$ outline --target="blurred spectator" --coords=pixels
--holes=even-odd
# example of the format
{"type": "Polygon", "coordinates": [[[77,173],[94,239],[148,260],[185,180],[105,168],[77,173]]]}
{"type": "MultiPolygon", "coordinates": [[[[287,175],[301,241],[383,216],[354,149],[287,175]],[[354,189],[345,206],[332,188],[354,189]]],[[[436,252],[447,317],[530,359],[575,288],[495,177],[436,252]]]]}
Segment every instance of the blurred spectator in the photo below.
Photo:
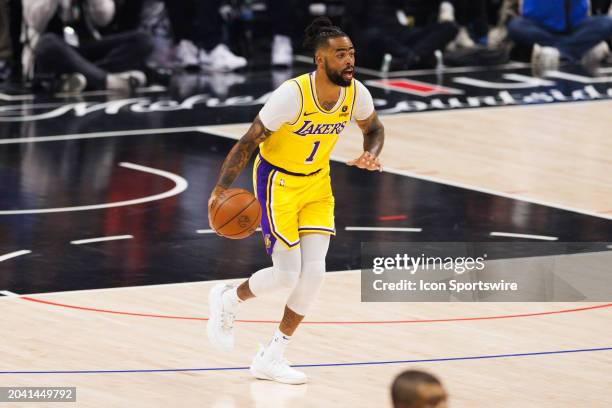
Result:
{"type": "Polygon", "coordinates": [[[488,40],[488,44],[491,46],[497,46],[506,41],[507,41],[508,32],[507,27],[509,23],[514,17],[519,16],[519,0],[503,0],[503,1],[499,10],[497,25],[489,31],[488,40]]]}
{"type": "Polygon", "coordinates": [[[5,0],[0,0],[0,80],[4,80],[8,77],[10,66],[10,60],[12,55],[11,50],[11,43],[9,19],[9,3],[5,0]]]}
{"type": "Polygon", "coordinates": [[[435,65],[436,61],[433,53],[437,50],[442,50],[456,37],[458,29],[455,23],[443,18],[438,22],[440,2],[433,0],[383,0],[372,2],[364,0],[350,1],[350,7],[346,8],[352,20],[351,29],[351,38],[355,41],[357,49],[364,50],[359,58],[366,66],[380,68],[385,54],[392,55],[391,69],[408,69],[418,67],[429,67],[435,65]]]}
{"type": "Polygon", "coordinates": [[[293,51],[291,39],[291,35],[293,30],[292,24],[294,24],[293,19],[289,17],[294,15],[295,4],[288,0],[267,0],[267,9],[270,16],[274,34],[273,38],[271,56],[271,64],[274,66],[288,66],[292,65],[293,55],[293,51]]]}
{"type": "Polygon", "coordinates": [[[418,370],[407,370],[398,375],[393,382],[391,388],[391,397],[394,408],[447,408],[448,404],[448,395],[441,383],[435,376],[418,370]]]}
{"type": "Polygon", "coordinates": [[[23,15],[27,30],[26,35],[27,39],[23,57],[24,70],[27,76],[47,88],[69,92],[79,92],[86,88],[93,89],[107,89],[123,91],[131,91],[134,87],[146,84],[146,76],[142,71],[145,67],[144,63],[153,48],[150,35],[139,31],[126,32],[102,37],[97,29],[106,25],[113,19],[115,8],[114,0],[23,0],[23,15]]]}
{"type": "Polygon", "coordinates": [[[561,58],[570,62],[580,62],[588,68],[604,59],[609,53],[609,47],[605,41],[612,36],[612,19],[608,16],[589,17],[589,0],[523,0],[521,4],[520,15],[512,19],[508,26],[509,37],[519,45],[533,47],[532,56],[532,68],[536,76],[543,75],[546,71],[558,69],[561,58]]]}
{"type": "Polygon", "coordinates": [[[612,1],[610,0],[591,0],[591,9],[592,15],[597,15],[612,14],[612,1]]]}
{"type": "MultiPolygon", "coordinates": [[[[485,45],[488,31],[487,0],[454,0],[442,3],[442,8],[446,3],[451,5],[454,9],[454,16],[453,20],[460,26],[459,32],[452,44],[459,48],[470,48],[475,46],[475,42],[485,45]]],[[[445,9],[441,8],[441,17],[444,17],[445,9]]]]}
{"type": "Polygon", "coordinates": [[[186,67],[206,67],[213,71],[232,71],[247,66],[247,60],[240,56],[235,55],[223,41],[223,28],[224,22],[221,12],[222,0],[164,0],[174,35],[174,39],[177,44],[175,52],[181,66],[186,67]]]}

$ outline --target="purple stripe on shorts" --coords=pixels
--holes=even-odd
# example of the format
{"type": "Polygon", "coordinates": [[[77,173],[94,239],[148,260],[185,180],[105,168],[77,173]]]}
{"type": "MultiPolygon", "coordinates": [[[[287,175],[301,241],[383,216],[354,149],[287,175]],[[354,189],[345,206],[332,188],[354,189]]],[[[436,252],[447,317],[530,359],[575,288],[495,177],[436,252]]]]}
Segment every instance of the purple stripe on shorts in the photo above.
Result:
{"type": "Polygon", "coordinates": [[[262,213],[261,224],[262,234],[268,255],[271,255],[276,239],[271,231],[271,227],[266,206],[267,196],[268,179],[270,174],[274,169],[260,157],[260,162],[256,169],[257,191],[257,196],[262,213]]]}

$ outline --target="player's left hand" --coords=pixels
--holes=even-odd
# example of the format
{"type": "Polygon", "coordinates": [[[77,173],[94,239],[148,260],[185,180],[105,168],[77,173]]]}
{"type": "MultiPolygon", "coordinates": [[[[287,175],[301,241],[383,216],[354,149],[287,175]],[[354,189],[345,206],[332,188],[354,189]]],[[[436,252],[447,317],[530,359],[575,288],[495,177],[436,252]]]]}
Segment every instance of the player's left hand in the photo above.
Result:
{"type": "Polygon", "coordinates": [[[351,166],[355,166],[362,169],[366,169],[372,171],[382,171],[383,169],[381,164],[378,158],[371,153],[366,151],[358,158],[347,162],[347,165],[351,166]]]}

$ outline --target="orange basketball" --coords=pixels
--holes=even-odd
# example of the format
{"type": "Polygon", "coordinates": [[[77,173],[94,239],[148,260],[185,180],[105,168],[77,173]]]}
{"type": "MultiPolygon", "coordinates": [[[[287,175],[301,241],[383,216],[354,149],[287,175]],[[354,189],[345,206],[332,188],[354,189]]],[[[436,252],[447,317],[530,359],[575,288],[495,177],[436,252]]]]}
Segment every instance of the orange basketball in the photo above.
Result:
{"type": "Polygon", "coordinates": [[[209,210],[213,213],[211,217],[212,223],[212,228],[219,234],[227,238],[234,239],[241,239],[250,236],[256,229],[259,225],[261,220],[261,209],[258,201],[254,195],[246,190],[238,188],[231,188],[224,191],[217,201],[217,203],[209,210]]]}

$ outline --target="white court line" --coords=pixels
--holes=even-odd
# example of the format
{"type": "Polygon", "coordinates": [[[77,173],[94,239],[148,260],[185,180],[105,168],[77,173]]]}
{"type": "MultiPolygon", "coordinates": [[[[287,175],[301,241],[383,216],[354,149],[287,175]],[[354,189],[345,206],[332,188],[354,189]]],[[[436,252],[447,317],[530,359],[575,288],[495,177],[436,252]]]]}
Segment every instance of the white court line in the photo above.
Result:
{"type": "MultiPolygon", "coordinates": [[[[92,96],[109,95],[115,93],[112,91],[104,90],[102,91],[88,91],[77,93],[58,93],[54,94],[54,97],[92,96]]],[[[18,101],[33,100],[36,96],[33,94],[12,95],[5,93],[0,93],[0,100],[9,101],[18,101]]],[[[166,90],[164,86],[154,85],[149,87],[137,88],[135,93],[151,93],[162,92],[166,90]]]]}
{"type": "MultiPolygon", "coordinates": [[[[65,97],[88,96],[95,96],[116,95],[117,93],[116,91],[108,90],[100,90],[96,91],[88,91],[76,93],[72,92],[62,92],[54,94],[54,97],[65,97]]],[[[135,93],[138,94],[155,93],[164,92],[166,89],[166,87],[159,85],[154,85],[147,87],[143,87],[135,89],[135,93]]]]}
{"type": "Polygon", "coordinates": [[[18,251],[10,253],[0,256],[0,262],[13,258],[31,253],[31,251],[29,250],[21,250],[19,251],[18,251]]]}
{"type": "Polygon", "coordinates": [[[64,212],[92,210],[140,204],[163,199],[182,193],[188,186],[187,180],[175,174],[161,170],[126,162],[118,164],[123,167],[153,174],[169,179],[175,183],[174,187],[166,192],[141,198],[111,203],[93,205],[69,207],[41,209],[14,210],[8,211],[0,211],[0,215],[25,214],[55,213],[64,212]]]}
{"type": "Polygon", "coordinates": [[[120,235],[118,236],[112,236],[93,238],[87,239],[75,240],[70,242],[71,244],[78,245],[90,243],[103,242],[109,241],[118,240],[132,239],[134,237],[131,235],[120,235]]]}
{"type": "Polygon", "coordinates": [[[505,237],[518,238],[535,239],[539,240],[554,241],[558,240],[558,237],[547,236],[539,235],[523,234],[504,232],[491,232],[490,235],[491,236],[505,237]]]}
{"type": "Polygon", "coordinates": [[[97,132],[74,134],[36,137],[16,138],[0,139],[0,144],[34,143],[40,142],[63,141],[68,140],[100,138],[130,136],[175,133],[197,131],[202,127],[198,126],[191,126],[189,127],[157,128],[149,129],[125,130],[115,131],[97,132]]]}
{"type": "MultiPolygon", "coordinates": [[[[212,134],[237,140],[242,136],[216,129],[220,127],[251,125],[248,123],[229,123],[220,125],[200,126],[148,129],[87,133],[56,136],[45,136],[41,137],[0,139],[0,144],[25,143],[30,143],[63,140],[67,140],[112,137],[174,133],[195,131],[212,134]]],[[[385,167],[384,171],[390,173],[423,180],[502,197],[563,210],[604,219],[612,220],[612,216],[568,206],[556,203],[518,195],[514,195],[494,190],[440,178],[423,175],[408,171],[385,167]]],[[[501,109],[505,107],[482,107],[468,109],[433,111],[394,114],[387,117],[392,118],[409,117],[413,115],[423,115],[457,114],[461,112],[496,108],[501,109]]],[[[594,101],[559,102],[553,104],[567,104],[565,105],[596,103],[605,101],[611,102],[603,99],[594,101]]],[[[510,105],[506,108],[517,108],[521,107],[542,108],[552,104],[536,104],[534,105],[510,105]]],[[[348,159],[337,156],[332,156],[333,161],[346,163],[348,159]]]]}
{"type": "MultiPolygon", "coordinates": [[[[563,210],[599,218],[612,220],[612,216],[572,207],[533,198],[517,195],[510,194],[490,189],[430,176],[423,175],[413,172],[386,167],[382,171],[390,173],[450,186],[502,197],[544,206],[563,210]]],[[[232,126],[236,125],[223,125],[203,126],[198,129],[199,131],[233,139],[240,139],[241,135],[237,135],[226,131],[218,130],[217,127],[232,126]]],[[[333,161],[344,163],[348,162],[350,159],[332,154],[331,159],[333,161]]],[[[394,117],[401,115],[411,115],[409,114],[390,115],[394,117]]],[[[247,122],[241,125],[249,125],[247,122]]],[[[586,102],[575,102],[578,103],[588,103],[586,102]]],[[[424,114],[433,112],[423,112],[424,114]]]]}
{"type": "Polygon", "coordinates": [[[0,290],[0,294],[5,296],[8,297],[18,297],[19,295],[13,292],[12,292],[5,290],[0,290]]]}
{"type": "Polygon", "coordinates": [[[422,232],[422,228],[412,228],[390,227],[360,227],[348,226],[344,229],[347,231],[378,231],[401,232],[422,232]]]}
{"type": "MultiPolygon", "coordinates": [[[[210,229],[200,229],[195,231],[197,232],[195,233],[202,234],[214,234],[215,232],[214,230],[210,229]]],[[[261,231],[261,228],[259,227],[254,231],[261,231]]]]}
{"type": "MultiPolygon", "coordinates": [[[[247,278],[233,278],[229,279],[221,279],[201,281],[158,284],[144,285],[106,288],[77,290],[53,292],[47,292],[23,294],[16,294],[16,296],[21,296],[25,297],[36,296],[57,295],[72,294],[104,292],[127,290],[135,290],[150,289],[177,286],[185,286],[192,285],[196,286],[224,282],[242,282],[247,278]]],[[[361,273],[361,270],[345,270],[343,271],[327,271],[326,273],[335,275],[352,274],[361,273]]]]}

